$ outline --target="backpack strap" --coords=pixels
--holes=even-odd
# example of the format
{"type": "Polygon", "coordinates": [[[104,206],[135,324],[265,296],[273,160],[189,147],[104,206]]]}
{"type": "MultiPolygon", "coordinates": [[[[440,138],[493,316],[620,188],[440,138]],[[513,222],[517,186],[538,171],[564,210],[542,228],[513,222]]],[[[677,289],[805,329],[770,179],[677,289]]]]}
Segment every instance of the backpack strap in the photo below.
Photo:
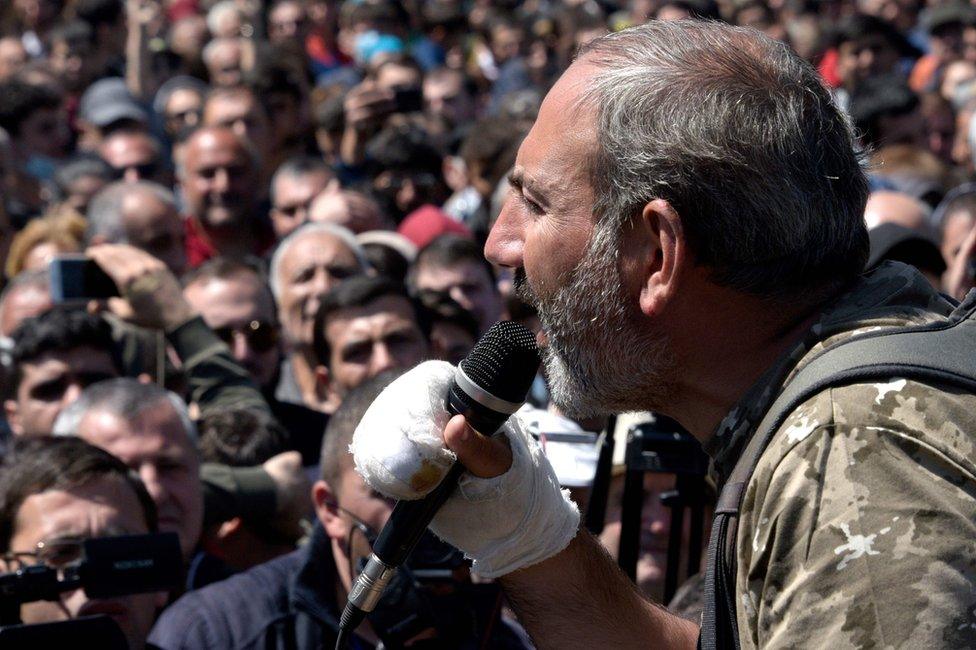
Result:
{"type": "Polygon", "coordinates": [[[743,494],[762,454],[786,418],[805,401],[831,387],[902,378],[931,383],[950,384],[976,395],[976,358],[972,352],[976,347],[976,290],[972,290],[947,319],[928,325],[885,329],[856,336],[821,351],[787,383],[751,436],[722,489],[717,502],[709,544],[705,583],[704,606],[699,648],[713,650],[740,648],[736,614],[735,565],[738,516],[743,494]]]}

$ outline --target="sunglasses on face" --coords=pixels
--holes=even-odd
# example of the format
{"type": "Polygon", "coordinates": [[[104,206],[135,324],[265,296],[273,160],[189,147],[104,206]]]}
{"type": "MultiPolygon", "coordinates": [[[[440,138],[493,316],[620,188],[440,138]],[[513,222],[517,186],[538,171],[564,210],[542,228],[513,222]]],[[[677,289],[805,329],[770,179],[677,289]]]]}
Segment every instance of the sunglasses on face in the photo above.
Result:
{"type": "Polygon", "coordinates": [[[120,179],[124,177],[127,171],[131,169],[135,171],[140,179],[151,178],[155,176],[160,171],[160,164],[154,161],[152,162],[136,165],[130,165],[122,167],[112,167],[116,179],[120,179]]]}
{"type": "Polygon", "coordinates": [[[241,333],[247,341],[248,345],[254,352],[261,353],[271,350],[278,342],[278,329],[276,325],[254,320],[241,327],[227,327],[217,328],[213,330],[217,336],[229,346],[233,345],[235,331],[241,333]]]}

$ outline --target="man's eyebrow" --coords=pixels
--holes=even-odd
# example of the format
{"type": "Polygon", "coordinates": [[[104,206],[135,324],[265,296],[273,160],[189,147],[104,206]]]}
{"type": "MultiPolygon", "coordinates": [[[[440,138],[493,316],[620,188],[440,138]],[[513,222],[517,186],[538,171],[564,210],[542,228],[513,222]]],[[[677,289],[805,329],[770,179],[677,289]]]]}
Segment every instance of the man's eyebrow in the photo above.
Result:
{"type": "Polygon", "coordinates": [[[508,174],[508,182],[513,188],[517,189],[521,189],[523,182],[523,173],[519,170],[514,170],[508,174]]]}

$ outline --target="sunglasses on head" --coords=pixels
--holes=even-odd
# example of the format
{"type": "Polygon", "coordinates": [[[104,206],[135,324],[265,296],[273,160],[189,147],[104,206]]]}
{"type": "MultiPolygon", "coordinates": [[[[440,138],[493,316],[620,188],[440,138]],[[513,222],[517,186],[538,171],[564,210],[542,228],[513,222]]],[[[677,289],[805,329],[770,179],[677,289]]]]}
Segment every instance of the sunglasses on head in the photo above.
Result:
{"type": "Polygon", "coordinates": [[[253,320],[241,327],[227,327],[217,328],[213,330],[217,336],[229,346],[233,346],[234,333],[239,332],[245,337],[250,348],[256,352],[261,353],[271,350],[278,342],[278,329],[276,325],[253,320]]]}

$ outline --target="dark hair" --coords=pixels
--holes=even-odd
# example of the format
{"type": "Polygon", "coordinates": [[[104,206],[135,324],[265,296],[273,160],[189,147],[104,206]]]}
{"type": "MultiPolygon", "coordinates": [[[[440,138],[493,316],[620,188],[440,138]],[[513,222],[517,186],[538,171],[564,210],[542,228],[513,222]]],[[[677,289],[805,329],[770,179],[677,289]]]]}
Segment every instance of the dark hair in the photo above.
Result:
{"type": "Polygon", "coordinates": [[[330,418],[324,434],[320,460],[321,477],[330,487],[333,493],[337,494],[343,473],[352,466],[352,457],[349,448],[356,428],[372,403],[387,386],[404,373],[405,369],[391,369],[372,377],[350,391],[343,399],[340,405],[330,418]]]}
{"type": "Polygon", "coordinates": [[[82,309],[56,305],[45,313],[24,320],[15,330],[12,335],[14,345],[11,354],[11,362],[14,372],[7,394],[15,395],[22,378],[22,366],[35,360],[46,353],[55,352],[64,352],[81,347],[89,347],[106,352],[111,358],[117,371],[122,374],[122,363],[118,349],[112,337],[111,328],[105,320],[82,309]]]}
{"type": "Polygon", "coordinates": [[[379,275],[400,283],[405,283],[410,263],[400,252],[388,245],[376,242],[363,243],[363,250],[370,265],[379,275]]]}
{"type": "Polygon", "coordinates": [[[484,255],[481,247],[475,242],[467,238],[452,234],[444,234],[433,240],[420,250],[411,268],[409,275],[409,284],[412,290],[416,290],[416,275],[422,267],[429,266],[443,268],[451,268],[466,262],[471,262],[485,269],[489,279],[494,283],[495,279],[494,271],[484,255]]]}
{"type": "Polygon", "coordinates": [[[122,15],[124,9],[122,0],[76,0],[74,4],[74,10],[77,17],[90,25],[94,28],[104,25],[115,25],[122,15]]]}
{"type": "Polygon", "coordinates": [[[272,457],[288,450],[288,436],[284,429],[268,413],[246,408],[218,410],[204,414],[198,423],[199,447],[201,459],[205,462],[219,463],[236,467],[246,467],[260,465],[272,457]]]}
{"type": "Polygon", "coordinates": [[[374,176],[385,171],[400,171],[410,173],[431,173],[438,179],[442,179],[442,154],[428,143],[429,136],[420,129],[406,124],[395,127],[387,127],[367,143],[366,155],[370,170],[374,176]]]}
{"type": "Polygon", "coordinates": [[[390,296],[401,296],[411,307],[415,320],[426,338],[429,333],[429,326],[415,301],[409,295],[404,285],[385,277],[358,275],[347,279],[329,291],[323,299],[315,318],[313,333],[313,348],[316,359],[322,365],[330,367],[331,347],[325,333],[327,322],[330,316],[339,310],[358,307],[364,307],[383,297],[390,296]]]}
{"type": "Polygon", "coordinates": [[[141,480],[115,456],[76,437],[57,437],[41,436],[15,438],[0,465],[0,551],[8,551],[14,533],[18,511],[28,497],[51,490],[68,490],[82,486],[103,477],[116,477],[131,487],[142,507],[148,531],[153,532],[157,530],[157,515],[155,505],[141,480]]]}
{"type": "Polygon", "coordinates": [[[34,112],[40,109],[58,109],[61,105],[61,96],[57,91],[47,86],[31,84],[15,79],[0,83],[0,128],[4,129],[12,137],[17,137],[20,133],[21,126],[34,112]]]}

